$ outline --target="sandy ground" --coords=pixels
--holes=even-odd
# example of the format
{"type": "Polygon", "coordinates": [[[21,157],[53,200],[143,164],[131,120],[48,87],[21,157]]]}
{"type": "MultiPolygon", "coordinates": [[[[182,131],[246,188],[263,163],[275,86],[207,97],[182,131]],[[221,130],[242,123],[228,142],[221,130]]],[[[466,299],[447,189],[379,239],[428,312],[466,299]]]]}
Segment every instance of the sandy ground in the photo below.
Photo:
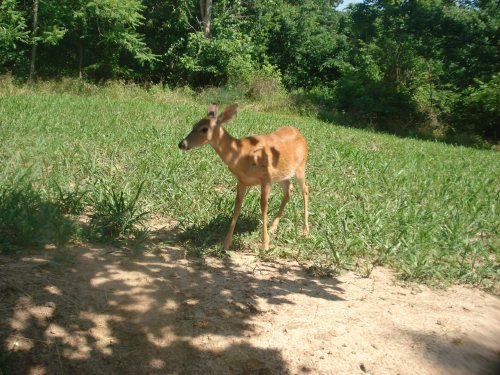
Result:
{"type": "Polygon", "coordinates": [[[227,259],[185,259],[183,250],[158,242],[155,251],[131,258],[102,247],[74,246],[63,254],[50,254],[22,257],[0,257],[0,337],[3,347],[0,357],[0,373],[7,374],[367,374],[497,374],[500,357],[500,299],[477,289],[461,287],[435,291],[423,286],[404,287],[396,284],[390,271],[379,268],[367,279],[350,272],[336,278],[320,279],[309,276],[297,262],[281,260],[263,263],[250,254],[234,253],[227,259]]]}

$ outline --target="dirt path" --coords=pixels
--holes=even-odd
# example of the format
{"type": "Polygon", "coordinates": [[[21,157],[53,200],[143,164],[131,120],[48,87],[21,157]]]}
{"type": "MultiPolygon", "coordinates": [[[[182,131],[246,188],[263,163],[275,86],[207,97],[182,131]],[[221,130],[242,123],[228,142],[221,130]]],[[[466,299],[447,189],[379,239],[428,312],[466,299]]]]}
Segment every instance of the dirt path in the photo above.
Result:
{"type": "Polygon", "coordinates": [[[500,300],[476,289],[457,287],[447,291],[433,291],[425,287],[407,288],[395,285],[390,271],[378,268],[369,279],[350,273],[334,279],[319,279],[308,276],[296,262],[283,261],[261,262],[250,255],[234,253],[228,260],[183,259],[183,250],[162,245],[154,252],[130,259],[102,248],[75,247],[54,261],[48,261],[51,257],[33,256],[19,259],[0,257],[0,336],[3,346],[0,361],[4,374],[365,374],[493,374],[500,359],[500,300]]]}

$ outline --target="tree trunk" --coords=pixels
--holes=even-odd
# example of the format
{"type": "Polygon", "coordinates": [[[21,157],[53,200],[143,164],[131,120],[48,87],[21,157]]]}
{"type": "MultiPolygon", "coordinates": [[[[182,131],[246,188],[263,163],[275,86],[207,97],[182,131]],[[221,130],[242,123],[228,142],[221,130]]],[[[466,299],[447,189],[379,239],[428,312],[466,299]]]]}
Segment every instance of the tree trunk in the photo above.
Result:
{"type": "Polygon", "coordinates": [[[199,1],[201,14],[203,22],[203,32],[205,37],[209,37],[210,36],[211,28],[211,18],[212,4],[212,0],[201,0],[199,1]]]}
{"type": "Polygon", "coordinates": [[[81,80],[83,77],[82,71],[83,67],[83,42],[80,40],[78,44],[78,61],[79,79],[81,80]]]}
{"type": "Polygon", "coordinates": [[[37,35],[38,21],[38,0],[34,0],[33,3],[33,19],[32,46],[31,55],[30,68],[29,81],[33,80],[36,73],[35,66],[36,68],[36,61],[37,43],[35,39],[36,35],[37,35]]]}

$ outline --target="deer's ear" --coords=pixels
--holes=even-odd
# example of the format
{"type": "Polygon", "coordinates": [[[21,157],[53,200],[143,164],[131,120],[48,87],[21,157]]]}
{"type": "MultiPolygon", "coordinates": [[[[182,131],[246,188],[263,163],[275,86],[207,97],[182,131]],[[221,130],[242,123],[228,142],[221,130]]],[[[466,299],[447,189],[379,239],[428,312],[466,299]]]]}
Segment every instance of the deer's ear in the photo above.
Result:
{"type": "Polygon", "coordinates": [[[221,124],[229,121],[236,115],[237,111],[237,104],[232,104],[224,110],[224,111],[218,118],[217,123],[221,124]]]}
{"type": "Polygon", "coordinates": [[[207,116],[210,117],[214,118],[217,117],[218,107],[217,109],[217,105],[215,102],[211,104],[208,109],[208,113],[207,116]]]}

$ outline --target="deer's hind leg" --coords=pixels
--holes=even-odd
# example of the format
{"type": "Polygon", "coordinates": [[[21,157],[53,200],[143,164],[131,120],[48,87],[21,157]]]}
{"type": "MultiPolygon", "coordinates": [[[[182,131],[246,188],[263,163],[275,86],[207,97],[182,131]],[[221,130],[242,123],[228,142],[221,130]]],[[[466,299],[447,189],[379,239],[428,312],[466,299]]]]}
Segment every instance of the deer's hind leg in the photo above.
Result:
{"type": "Polygon", "coordinates": [[[309,233],[308,212],[308,204],[309,190],[306,182],[305,175],[305,168],[302,168],[296,171],[296,178],[299,184],[300,188],[302,192],[304,203],[304,220],[303,233],[306,237],[309,233]]]}
{"type": "Polygon", "coordinates": [[[268,205],[268,201],[269,195],[271,188],[271,181],[266,181],[261,184],[261,199],[260,203],[262,216],[262,249],[266,252],[269,248],[269,239],[267,225],[268,213],[267,215],[268,205]]]}

